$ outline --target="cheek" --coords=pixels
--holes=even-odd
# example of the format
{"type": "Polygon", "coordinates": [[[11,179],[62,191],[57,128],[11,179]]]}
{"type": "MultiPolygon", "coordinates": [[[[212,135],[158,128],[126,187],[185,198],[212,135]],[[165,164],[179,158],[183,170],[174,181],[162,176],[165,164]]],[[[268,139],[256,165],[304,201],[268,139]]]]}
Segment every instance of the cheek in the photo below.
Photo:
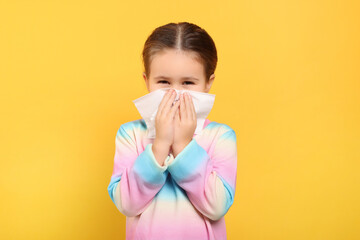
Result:
{"type": "Polygon", "coordinates": [[[189,85],[186,89],[194,91],[203,92],[204,92],[204,88],[202,86],[198,85],[189,85]]]}
{"type": "Polygon", "coordinates": [[[151,89],[149,90],[154,91],[160,89],[158,88],[153,86],[149,88],[151,89]]]}
{"type": "Polygon", "coordinates": [[[149,89],[152,91],[154,91],[160,88],[162,87],[160,86],[158,86],[160,85],[155,83],[151,81],[149,83],[149,89]]]}
{"type": "Polygon", "coordinates": [[[150,86],[150,90],[151,92],[162,88],[168,88],[170,87],[164,84],[164,86],[162,86],[159,84],[156,85],[152,85],[150,86]]]}

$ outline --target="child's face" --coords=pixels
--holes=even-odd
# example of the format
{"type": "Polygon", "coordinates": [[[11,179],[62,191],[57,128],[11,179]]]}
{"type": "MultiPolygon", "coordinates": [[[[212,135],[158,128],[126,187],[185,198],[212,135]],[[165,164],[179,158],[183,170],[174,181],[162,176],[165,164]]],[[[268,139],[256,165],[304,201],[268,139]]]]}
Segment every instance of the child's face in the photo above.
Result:
{"type": "Polygon", "coordinates": [[[150,65],[150,75],[149,79],[143,72],[143,76],[145,80],[148,91],[151,92],[161,88],[174,88],[178,90],[189,90],[209,93],[210,89],[215,76],[211,75],[208,83],[206,83],[206,77],[204,71],[204,67],[201,63],[194,59],[194,55],[191,53],[173,49],[169,49],[155,55],[150,65]],[[186,77],[190,77],[187,80],[186,77]]]}

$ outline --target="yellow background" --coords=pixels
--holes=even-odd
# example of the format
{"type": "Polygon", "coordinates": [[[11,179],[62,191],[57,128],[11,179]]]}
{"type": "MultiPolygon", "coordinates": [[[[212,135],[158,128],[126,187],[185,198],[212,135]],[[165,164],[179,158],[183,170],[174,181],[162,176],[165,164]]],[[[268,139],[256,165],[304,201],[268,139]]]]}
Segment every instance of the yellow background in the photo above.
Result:
{"type": "Polygon", "coordinates": [[[118,211],[108,195],[107,188],[112,173],[116,131],[121,124],[141,117],[131,100],[147,94],[142,76],[141,53],[144,42],[153,29],[170,22],[188,21],[203,27],[213,38],[217,46],[219,59],[215,81],[210,93],[216,94],[216,101],[208,119],[230,125],[237,132],[238,150],[238,176],[234,203],[225,217],[229,239],[234,240],[360,239],[360,17],[359,1],[261,0],[237,1],[46,1],[0,0],[0,100],[1,104],[0,239],[125,239],[125,217],[118,211]]]}

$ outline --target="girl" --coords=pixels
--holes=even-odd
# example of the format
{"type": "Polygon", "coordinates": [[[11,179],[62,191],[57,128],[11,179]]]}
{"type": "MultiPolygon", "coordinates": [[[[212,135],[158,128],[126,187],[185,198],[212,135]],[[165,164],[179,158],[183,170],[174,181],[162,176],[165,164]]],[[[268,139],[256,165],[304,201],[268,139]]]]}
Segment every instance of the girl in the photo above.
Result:
{"type": "Polygon", "coordinates": [[[166,24],[155,29],[145,42],[143,53],[144,72],[143,77],[149,92],[162,88],[171,88],[164,96],[159,106],[155,121],[156,139],[147,138],[145,134],[147,129],[145,122],[141,119],[122,124],[116,134],[115,143],[116,147],[113,171],[108,189],[108,193],[118,210],[126,216],[126,240],[139,239],[174,240],[178,239],[195,240],[209,239],[223,240],[227,238],[224,216],[233,203],[236,185],[237,167],[237,154],[236,135],[233,129],[227,125],[206,119],[202,131],[198,134],[194,134],[196,126],[196,115],[191,97],[185,93],[180,95],[180,100],[173,104],[176,95],[173,89],[209,92],[211,86],[215,77],[214,73],[217,62],[217,54],[214,42],[205,30],[194,24],[186,22],[166,24]]]}

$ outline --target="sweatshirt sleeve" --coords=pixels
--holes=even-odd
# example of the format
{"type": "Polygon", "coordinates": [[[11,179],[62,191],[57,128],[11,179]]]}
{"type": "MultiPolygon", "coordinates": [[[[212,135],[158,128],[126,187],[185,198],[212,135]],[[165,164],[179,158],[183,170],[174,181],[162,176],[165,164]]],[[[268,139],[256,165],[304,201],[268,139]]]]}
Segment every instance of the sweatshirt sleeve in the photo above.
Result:
{"type": "Polygon", "coordinates": [[[126,131],[124,125],[121,125],[116,135],[115,142],[115,151],[113,171],[110,182],[107,189],[111,199],[119,211],[123,214],[129,217],[136,216],[143,212],[151,202],[154,197],[160,190],[165,183],[168,173],[167,166],[160,166],[155,157],[152,151],[152,145],[151,143],[146,146],[143,152],[138,155],[135,137],[128,131],[126,131]]]}
{"type": "Polygon", "coordinates": [[[166,159],[165,163],[172,177],[177,183],[181,187],[185,190],[189,199],[196,208],[205,216],[214,221],[218,220],[225,215],[233,203],[235,193],[237,170],[237,153],[236,134],[231,128],[224,133],[220,135],[215,144],[214,149],[210,157],[205,149],[197,143],[196,139],[192,139],[190,143],[174,158],[172,154],[166,159]]]}

